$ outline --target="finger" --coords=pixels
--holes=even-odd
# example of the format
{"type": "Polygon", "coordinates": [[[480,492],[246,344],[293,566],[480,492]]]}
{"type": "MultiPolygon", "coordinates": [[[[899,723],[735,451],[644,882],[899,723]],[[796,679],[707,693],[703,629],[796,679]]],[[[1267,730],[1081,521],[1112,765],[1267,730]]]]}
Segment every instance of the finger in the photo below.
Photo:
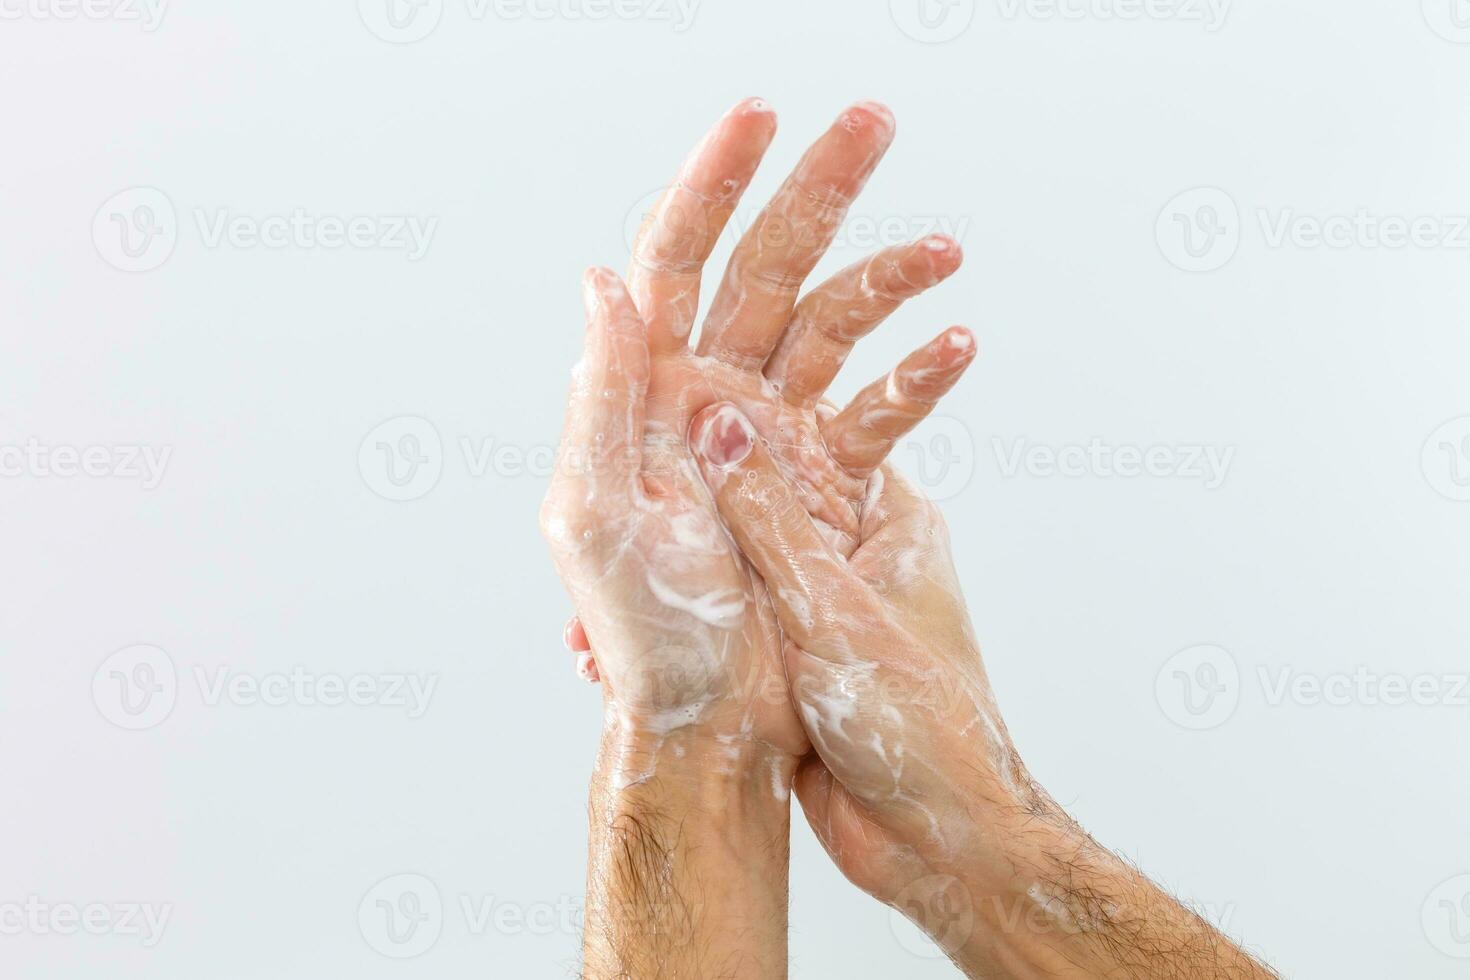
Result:
{"type": "Polygon", "coordinates": [[[574,371],[565,431],[555,479],[569,482],[583,492],[583,502],[593,494],[623,494],[635,488],[643,441],[644,405],[650,369],[645,327],[622,281],[608,269],[594,267],[583,276],[583,292],[587,315],[587,331],[583,358],[574,371]]]}
{"type": "Polygon", "coordinates": [[[963,258],[959,243],[946,235],[933,235],[912,243],[888,248],[842,271],[803,298],[765,369],[765,375],[789,403],[806,408],[816,403],[829,386],[856,341],[872,331],[907,300],[938,284],[957,270],[963,258]]]}
{"type": "Polygon", "coordinates": [[[591,652],[585,652],[578,655],[576,667],[579,676],[590,683],[598,683],[600,679],[600,673],[596,662],[591,652]]]}
{"type": "Polygon", "coordinates": [[[579,617],[573,616],[568,621],[564,629],[563,640],[568,650],[576,654],[576,669],[579,676],[591,683],[597,683],[600,679],[600,673],[594,656],[591,651],[589,641],[579,617]]]}
{"type": "Polygon", "coordinates": [[[872,597],[868,587],[834,554],[812,521],[795,489],[779,471],[765,448],[758,443],[750,423],[729,403],[716,403],[697,414],[690,427],[690,447],[720,512],[741,550],[767,584],[783,633],[795,644],[821,657],[845,660],[846,648],[842,634],[844,621],[872,597]]]}
{"type": "Polygon", "coordinates": [[[760,99],[747,99],[728,111],[686,158],[673,185],[665,192],[644,221],[634,247],[628,282],[630,290],[647,321],[650,347],[655,353],[683,348],[696,316],[702,269],[743,192],[748,185],[776,130],[776,117],[769,105],[760,99]]]}
{"type": "Polygon", "coordinates": [[[579,617],[573,616],[567,622],[564,628],[563,641],[569,651],[576,654],[575,666],[579,676],[591,683],[597,683],[600,679],[600,673],[584,629],[579,617]]]}
{"type": "Polygon", "coordinates": [[[570,652],[577,653],[585,653],[590,651],[590,644],[586,636],[585,630],[578,616],[574,616],[569,619],[564,628],[563,639],[565,645],[570,652]]]}
{"type": "Polygon", "coordinates": [[[765,363],[790,318],[802,283],[827,249],[849,208],[890,144],[894,134],[894,118],[886,107],[867,101],[850,107],[807,152],[796,168],[738,244],[711,307],[699,344],[699,354],[712,355],[737,366],[755,369],[765,363]]]}
{"type": "Polygon", "coordinates": [[[951,327],[928,344],[907,356],[889,375],[871,384],[860,392],[851,403],[822,426],[822,434],[832,459],[854,476],[866,477],[883,462],[895,443],[927,416],[943,395],[951,389],[973,360],[977,351],[973,335],[964,327],[951,327]]]}

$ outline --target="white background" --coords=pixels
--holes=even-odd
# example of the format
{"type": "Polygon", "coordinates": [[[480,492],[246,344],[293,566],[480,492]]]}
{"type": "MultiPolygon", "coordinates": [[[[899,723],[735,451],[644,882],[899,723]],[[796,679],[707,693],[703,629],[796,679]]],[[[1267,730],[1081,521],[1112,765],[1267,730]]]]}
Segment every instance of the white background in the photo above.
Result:
{"type": "MultiPolygon", "coordinates": [[[[895,109],[900,135],[819,274],[896,239],[947,229],[963,240],[965,267],[859,347],[837,388],[844,397],[950,322],[975,328],[982,357],[935,422],[899,452],[902,464],[945,497],[962,576],[1006,718],[1032,773],[1092,831],[1293,976],[1451,978],[1470,969],[1469,789],[1470,709],[1456,679],[1470,669],[1470,474],[1468,276],[1469,38],[1445,1],[1276,0],[1209,7],[1158,1],[1134,19],[1101,0],[1070,0],[1071,18],[1008,0],[932,2],[924,29],[914,0],[704,0],[685,24],[642,0],[600,18],[575,5],[478,11],[466,0],[425,7],[415,43],[386,42],[381,3],[177,3],[149,30],[123,8],[66,20],[66,0],[0,0],[0,448],[0,869],[0,972],[9,977],[565,977],[576,970],[588,776],[599,723],[599,693],[576,679],[558,636],[569,610],[534,521],[582,328],[577,281],[586,264],[626,265],[628,227],[708,124],[740,97],[762,95],[781,113],[781,131],[736,221],[747,221],[809,143],[850,100],[878,97],[895,109]],[[220,215],[256,221],[298,209],[313,218],[438,219],[428,250],[209,242],[220,215]],[[298,667],[314,677],[433,675],[427,709],[208,699],[218,676],[263,680],[298,667]],[[1126,477],[1007,466],[1012,450],[1088,445],[1232,452],[1222,484],[1183,474],[1126,477]],[[31,897],[49,904],[169,906],[163,937],[45,933],[8,915],[31,897]],[[427,419],[438,482],[397,503],[370,431],[401,415],[427,419]],[[1384,249],[1358,229],[1334,248],[1273,235],[1283,217],[1317,222],[1364,211],[1375,219],[1434,219],[1434,244],[1384,249]],[[178,689],[166,718],[133,732],[117,698],[140,643],[165,651],[178,689]],[[1438,703],[1392,704],[1354,687],[1339,705],[1275,690],[1280,679],[1352,674],[1428,683],[1438,703]],[[114,215],[137,217],[138,186],[166,195],[144,271],[128,272],[114,215]],[[18,455],[28,447],[105,447],[109,475],[68,475],[18,455]],[[428,917],[407,946],[384,938],[378,902],[414,888],[428,917]],[[170,455],[151,489],[122,463],[129,446],[170,455]],[[1182,684],[1214,666],[1217,701],[1182,684]],[[1185,227],[1213,248],[1183,252],[1185,227]]],[[[797,817],[792,872],[792,974],[805,978],[956,975],[832,868],[797,817]]]]}

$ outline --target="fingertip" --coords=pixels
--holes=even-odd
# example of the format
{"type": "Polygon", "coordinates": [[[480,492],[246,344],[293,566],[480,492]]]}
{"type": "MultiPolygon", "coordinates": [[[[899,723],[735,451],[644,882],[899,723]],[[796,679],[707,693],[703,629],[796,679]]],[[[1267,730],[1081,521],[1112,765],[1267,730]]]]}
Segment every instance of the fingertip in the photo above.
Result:
{"type": "Polygon", "coordinates": [[[595,288],[602,288],[609,280],[617,278],[616,273],[606,266],[595,265],[587,267],[584,271],[582,281],[584,286],[595,288]]]}
{"type": "Polygon", "coordinates": [[[583,653],[590,650],[590,643],[586,635],[584,628],[578,616],[572,616],[565,625],[563,635],[563,643],[569,651],[576,653],[583,653]]]}
{"type": "Polygon", "coordinates": [[[595,321],[602,321],[606,329],[622,332],[642,332],[643,323],[626,285],[617,273],[605,266],[592,266],[585,270],[582,281],[584,304],[587,314],[589,328],[595,321]]]}
{"type": "Polygon", "coordinates": [[[590,683],[597,683],[600,679],[600,673],[593,655],[590,652],[579,654],[576,668],[579,676],[590,683]]]}
{"type": "Polygon", "coordinates": [[[960,266],[963,260],[963,250],[958,240],[947,234],[938,233],[927,236],[919,243],[930,256],[936,267],[952,271],[960,266]]]}
{"type": "Polygon", "coordinates": [[[891,140],[896,130],[896,118],[887,105],[875,100],[865,100],[853,104],[845,110],[841,120],[845,127],[852,129],[863,126],[872,126],[887,139],[891,140]]]}
{"type": "Polygon", "coordinates": [[[952,363],[972,361],[978,354],[978,344],[973,332],[963,326],[956,325],[949,328],[935,340],[942,358],[952,363]]]}
{"type": "Polygon", "coordinates": [[[737,465],[749,455],[755,440],[753,427],[740,411],[730,402],[718,402],[700,411],[692,420],[689,435],[690,450],[699,458],[720,469],[737,465]]]}
{"type": "Polygon", "coordinates": [[[772,105],[765,99],[758,97],[748,97],[736,105],[731,112],[744,115],[762,115],[774,118],[776,114],[772,105]]]}
{"type": "MultiPolygon", "coordinates": [[[[745,144],[745,152],[763,153],[774,138],[778,122],[777,114],[769,102],[760,97],[752,97],[741,101],[726,114],[727,125],[731,125],[731,133],[745,144]]],[[[742,189],[747,178],[737,179],[737,185],[742,189]]]]}
{"type": "Polygon", "coordinates": [[[607,287],[607,278],[616,276],[608,268],[601,266],[590,266],[584,270],[581,281],[584,305],[590,319],[601,307],[607,287]]]}

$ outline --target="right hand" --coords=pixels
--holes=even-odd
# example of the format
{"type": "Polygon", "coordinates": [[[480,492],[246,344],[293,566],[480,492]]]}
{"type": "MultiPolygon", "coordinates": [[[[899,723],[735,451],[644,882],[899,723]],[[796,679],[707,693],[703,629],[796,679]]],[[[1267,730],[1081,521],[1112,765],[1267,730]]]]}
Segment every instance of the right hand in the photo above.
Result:
{"type": "MultiPolygon", "coordinates": [[[[861,519],[861,543],[849,561],[830,548],[744,417],[730,404],[708,407],[692,424],[690,442],[721,514],[743,552],[768,585],[785,638],[785,666],[792,699],[819,757],[799,770],[795,787],[813,827],[843,871],[858,885],[886,902],[922,873],[950,873],[992,852],[997,829],[1029,816],[1041,803],[1000,718],[954,571],[946,528],[937,508],[887,465],[872,477],[861,519]]],[[[996,875],[1003,873],[1004,857],[996,855],[996,875]]]]}
{"type": "Polygon", "coordinates": [[[872,477],[861,514],[860,545],[848,561],[830,548],[742,415],[729,403],[706,408],[692,423],[690,444],[720,513],[746,557],[765,580],[786,640],[784,658],[792,699],[818,757],[802,761],[794,785],[809,822],[838,867],[858,886],[912,918],[969,976],[1032,978],[1126,976],[1135,978],[1238,977],[1258,980],[1274,976],[1191,911],[1169,897],[1128,864],[1098,845],[1032,781],[1014,749],[996,705],[954,571],[946,528],[935,506],[886,465],[872,477]]]}

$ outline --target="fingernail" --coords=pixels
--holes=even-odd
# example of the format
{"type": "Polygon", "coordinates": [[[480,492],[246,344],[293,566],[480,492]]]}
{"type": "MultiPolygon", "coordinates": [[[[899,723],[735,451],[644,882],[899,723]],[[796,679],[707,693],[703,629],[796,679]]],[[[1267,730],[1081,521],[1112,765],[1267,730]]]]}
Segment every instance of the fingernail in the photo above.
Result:
{"type": "Polygon", "coordinates": [[[945,253],[959,248],[958,243],[953,237],[943,234],[935,234],[927,237],[923,240],[923,247],[932,252],[945,253]]]}
{"type": "Polygon", "coordinates": [[[967,352],[975,350],[975,343],[973,335],[969,330],[963,327],[956,326],[949,329],[939,338],[940,342],[953,351],[967,352]]]}
{"type": "Polygon", "coordinates": [[[846,118],[851,118],[852,112],[860,110],[873,117],[887,136],[891,137],[896,127],[896,120],[891,110],[885,104],[875,101],[869,100],[856,103],[849,107],[845,114],[846,118]]]}
{"type": "Polygon", "coordinates": [[[700,449],[703,456],[716,466],[727,467],[740,463],[749,455],[753,442],[753,433],[744,417],[732,405],[722,405],[707,419],[703,428],[700,449]]]}
{"type": "Polygon", "coordinates": [[[594,658],[590,652],[579,655],[576,668],[579,676],[590,683],[596,683],[601,677],[594,658]]]}
{"type": "Polygon", "coordinates": [[[583,652],[589,649],[585,637],[585,633],[578,618],[574,616],[568,620],[564,628],[563,641],[567,649],[572,652],[583,652]]]}

